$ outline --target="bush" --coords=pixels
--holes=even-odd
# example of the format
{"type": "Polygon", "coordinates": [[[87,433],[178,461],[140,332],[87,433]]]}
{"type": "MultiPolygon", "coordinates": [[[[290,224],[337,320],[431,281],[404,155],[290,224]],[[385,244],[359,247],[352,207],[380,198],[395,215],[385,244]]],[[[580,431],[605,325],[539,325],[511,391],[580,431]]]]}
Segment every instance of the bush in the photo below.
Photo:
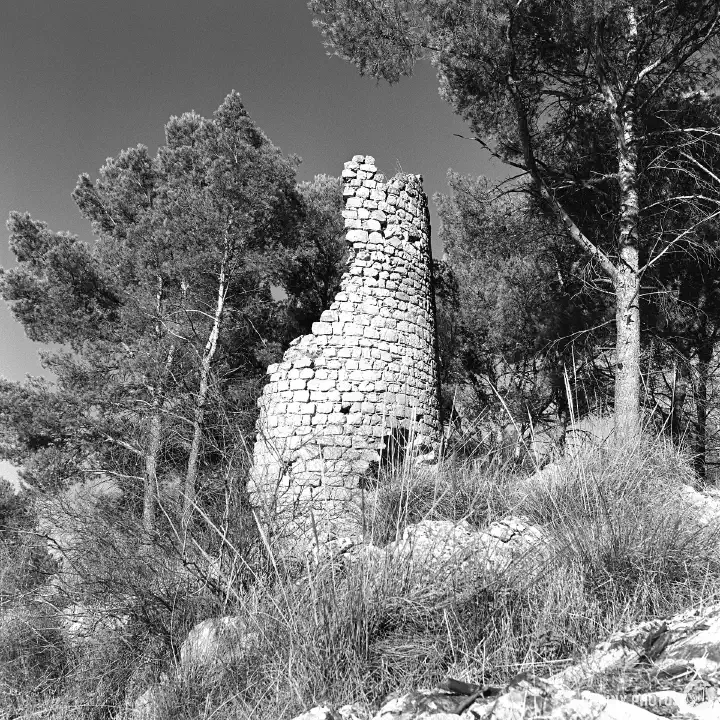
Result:
{"type": "Polygon", "coordinates": [[[37,702],[53,694],[66,672],[68,663],[68,650],[58,626],[58,617],[34,603],[30,603],[23,607],[4,609],[0,618],[0,708],[21,710],[32,702],[37,702]]]}
{"type": "Polygon", "coordinates": [[[109,720],[116,717],[119,710],[127,704],[126,700],[153,685],[172,662],[172,656],[163,638],[153,637],[139,624],[131,624],[126,626],[101,628],[91,637],[76,645],[67,672],[62,700],[71,717],[86,720],[109,720]]]}
{"type": "Polygon", "coordinates": [[[575,566],[590,597],[596,597],[602,607],[618,617],[660,616],[680,609],[715,591],[720,572],[717,550],[720,545],[720,527],[704,525],[697,520],[697,512],[686,499],[682,489],[694,484],[695,476],[690,460],[671,445],[660,440],[653,443],[646,441],[631,452],[611,447],[587,447],[574,457],[561,477],[531,486],[521,484],[518,489],[525,512],[529,518],[545,526],[556,539],[564,562],[575,566]]]}

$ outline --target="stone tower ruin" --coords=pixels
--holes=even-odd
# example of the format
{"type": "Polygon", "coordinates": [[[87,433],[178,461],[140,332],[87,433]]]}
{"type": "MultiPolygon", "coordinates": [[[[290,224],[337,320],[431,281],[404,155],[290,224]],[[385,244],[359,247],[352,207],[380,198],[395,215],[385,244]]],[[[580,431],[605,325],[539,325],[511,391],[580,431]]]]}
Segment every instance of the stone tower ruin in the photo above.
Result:
{"type": "Polygon", "coordinates": [[[358,515],[353,506],[359,505],[363,491],[372,487],[379,467],[391,456],[428,452],[439,441],[440,429],[436,343],[429,214],[421,176],[400,173],[386,182],[375,166],[374,157],[360,155],[347,162],[343,171],[346,237],[350,248],[349,262],[334,302],[312,326],[312,333],[292,341],[281,362],[268,367],[269,380],[258,403],[260,411],[253,467],[248,487],[251,502],[280,533],[296,538],[309,531],[330,530],[347,533],[358,515]]]}

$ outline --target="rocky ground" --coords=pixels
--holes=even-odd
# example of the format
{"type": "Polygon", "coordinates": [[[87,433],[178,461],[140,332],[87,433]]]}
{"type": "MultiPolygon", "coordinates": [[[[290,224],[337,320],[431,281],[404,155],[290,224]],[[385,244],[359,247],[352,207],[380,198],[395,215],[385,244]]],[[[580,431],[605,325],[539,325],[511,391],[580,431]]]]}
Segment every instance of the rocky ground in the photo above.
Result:
{"type": "MultiPolygon", "coordinates": [[[[439,687],[390,696],[376,713],[358,704],[336,708],[317,706],[293,720],[446,720],[459,717],[465,720],[640,720],[660,717],[693,720],[717,720],[720,716],[720,605],[696,608],[674,617],[646,622],[617,633],[595,647],[584,659],[547,678],[522,673],[502,687],[472,685],[449,677],[439,687]]],[[[525,573],[540,570],[549,542],[542,529],[515,518],[507,518],[478,533],[462,523],[424,523],[408,528],[403,537],[385,551],[414,561],[417,566],[426,568],[439,565],[448,568],[448,580],[458,588],[457,579],[477,571],[479,562],[485,575],[514,568],[525,573]]],[[[714,493],[701,493],[687,486],[683,492],[702,525],[719,521],[720,502],[714,493]]],[[[560,474],[552,467],[534,480],[538,482],[554,482],[560,474]]]]}
{"type": "MultiPolygon", "coordinates": [[[[298,716],[294,720],[409,720],[461,718],[465,720],[561,718],[583,720],[637,720],[656,717],[703,719],[720,718],[720,700],[716,695],[720,682],[720,604],[691,610],[674,617],[642,623],[617,633],[598,645],[584,659],[549,677],[520,674],[504,686],[479,686],[448,677],[440,687],[421,689],[387,698],[376,713],[359,704],[336,708],[317,706],[298,716]]],[[[340,568],[360,562],[370,569],[369,576],[381,578],[384,572],[404,572],[409,585],[426,588],[425,598],[438,606],[469,593],[480,576],[490,580],[499,573],[517,572],[529,577],[542,571],[544,561],[552,552],[552,541],[542,528],[516,517],[507,517],[480,530],[463,521],[425,520],[407,527],[399,539],[382,548],[353,537],[335,538],[321,537],[307,558],[310,565],[340,568]]],[[[182,648],[178,672],[211,672],[218,663],[232,662],[259,641],[255,634],[238,618],[209,619],[192,629],[182,648]]],[[[720,514],[718,499],[687,488],[687,495],[704,522],[713,522],[720,514]]],[[[163,686],[151,688],[138,699],[131,714],[134,720],[149,720],[163,686]]]]}
{"type": "Polygon", "coordinates": [[[375,714],[360,705],[347,705],[341,708],[315,707],[294,720],[446,720],[459,717],[465,720],[640,720],[660,717],[693,720],[715,720],[720,717],[720,605],[690,611],[669,619],[645,623],[616,634],[597,646],[583,661],[547,678],[524,674],[513,678],[505,687],[477,686],[448,678],[439,688],[418,690],[388,699],[375,714]]]}

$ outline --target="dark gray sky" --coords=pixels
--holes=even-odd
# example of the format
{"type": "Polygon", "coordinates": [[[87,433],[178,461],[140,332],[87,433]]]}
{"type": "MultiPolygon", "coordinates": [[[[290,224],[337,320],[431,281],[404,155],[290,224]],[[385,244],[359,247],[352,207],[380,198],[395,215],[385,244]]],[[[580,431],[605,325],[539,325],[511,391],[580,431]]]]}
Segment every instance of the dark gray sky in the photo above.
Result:
{"type": "MultiPolygon", "coordinates": [[[[498,175],[504,171],[481,153],[478,144],[453,137],[468,130],[438,95],[436,78],[430,66],[419,67],[415,76],[392,87],[359,76],[352,65],[327,56],[304,0],[10,0],[4,3],[0,37],[0,216],[6,218],[10,210],[28,211],[55,230],[68,230],[90,240],[91,234],[70,197],[78,174],[86,171],[94,178],[106,158],[141,142],[154,152],[163,141],[163,127],[169,117],[192,109],[208,117],[232,88],[240,92],[248,112],[276,145],[303,158],[298,179],[306,180],[321,172],[339,176],[344,162],[355,154],[373,154],[382,172],[392,175],[398,164],[406,171],[423,174],[427,193],[447,192],[446,171],[450,167],[462,173],[498,175]]],[[[0,374],[12,379],[42,373],[34,346],[0,301],[0,374]]],[[[5,231],[0,247],[0,266],[13,265],[5,231]]]]}

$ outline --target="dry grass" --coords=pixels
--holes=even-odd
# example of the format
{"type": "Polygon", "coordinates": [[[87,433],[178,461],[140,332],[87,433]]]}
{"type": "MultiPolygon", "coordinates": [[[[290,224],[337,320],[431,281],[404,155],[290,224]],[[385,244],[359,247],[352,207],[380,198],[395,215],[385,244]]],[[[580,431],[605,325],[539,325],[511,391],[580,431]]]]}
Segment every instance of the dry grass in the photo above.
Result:
{"type": "MultiPolygon", "coordinates": [[[[231,602],[226,595],[222,612],[241,616],[259,638],[252,652],[225,668],[211,673],[177,674],[172,653],[156,663],[168,676],[157,697],[161,718],[221,720],[289,718],[318,703],[363,702],[372,707],[393,690],[434,684],[447,674],[471,681],[501,683],[520,671],[552,673],[603,637],[627,624],[676,612],[695,604],[719,599],[720,567],[715,557],[720,540],[717,527],[701,527],[680,494],[681,485],[693,481],[690,463],[673,448],[656,439],[631,450],[589,445],[579,448],[559,480],[539,483],[491,461],[445,462],[438,472],[416,472],[407,465],[385,474],[378,489],[366,497],[366,524],[376,543],[383,545],[399,536],[406,525],[422,519],[465,519],[479,527],[512,513],[543,525],[553,540],[554,553],[534,574],[501,576],[490,583],[479,582],[473,595],[439,605],[422,587],[408,582],[403,569],[364,563],[306,566],[301,575],[289,576],[280,569],[268,574],[266,563],[254,573],[246,558],[235,558],[249,578],[231,602]]],[[[141,687],[116,688],[114,712],[134,699],[141,687]]],[[[67,698],[76,680],[67,675],[63,692],[67,698]]],[[[111,717],[88,711],[75,717],[111,717]]],[[[137,662],[137,649],[126,656],[137,662]]],[[[59,709],[52,717],[65,717],[59,709]]]]}

